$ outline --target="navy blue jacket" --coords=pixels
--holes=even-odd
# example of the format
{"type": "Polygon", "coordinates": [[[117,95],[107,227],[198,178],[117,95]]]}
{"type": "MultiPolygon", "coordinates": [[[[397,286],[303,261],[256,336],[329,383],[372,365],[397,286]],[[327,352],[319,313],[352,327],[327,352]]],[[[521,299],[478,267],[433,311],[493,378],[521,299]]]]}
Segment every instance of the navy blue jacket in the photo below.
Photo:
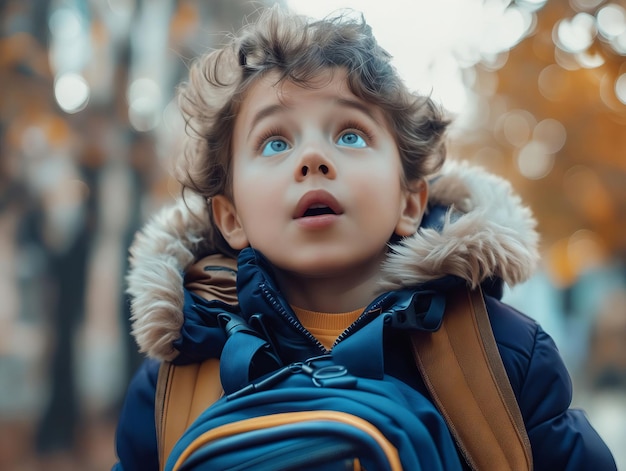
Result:
{"type": "MultiPolygon", "coordinates": [[[[416,292],[427,288],[444,294],[460,284],[483,287],[487,309],[498,348],[522,414],[531,443],[535,471],[578,470],[610,471],[616,468],[610,452],[582,411],[571,409],[572,385],[567,371],[553,341],[534,320],[501,302],[501,281],[511,286],[530,278],[538,258],[536,224],[529,209],[523,206],[508,183],[479,169],[462,164],[448,165],[430,187],[429,211],[416,235],[394,242],[381,269],[380,295],[374,302],[384,311],[394,310],[416,292]]],[[[219,357],[225,338],[214,313],[221,310],[238,311],[244,318],[259,313],[284,363],[306,359],[324,352],[323,348],[299,322],[273,280],[270,267],[260,253],[245,248],[239,256],[238,264],[224,256],[216,262],[205,255],[216,253],[210,242],[212,227],[206,213],[206,202],[188,201],[162,210],[138,236],[131,250],[131,272],[128,277],[133,313],[133,334],[141,350],[149,357],[137,372],[129,387],[119,422],[116,441],[119,460],[114,470],[158,470],[155,422],[155,389],[159,362],[191,363],[219,357]],[[214,266],[205,271],[206,264],[214,266]]],[[[385,330],[385,371],[427,395],[403,331],[385,330]]],[[[349,328],[346,339],[353,341],[363,331],[349,328]]]]}
{"type": "MultiPolygon", "coordinates": [[[[513,389],[518,401],[532,446],[535,470],[613,470],[615,466],[609,450],[590,424],[582,411],[569,409],[572,392],[570,379],[552,339],[531,319],[486,293],[485,299],[495,338],[513,389]]],[[[262,256],[251,249],[245,249],[239,257],[238,286],[241,311],[244,317],[253,313],[263,313],[264,319],[277,335],[281,356],[286,362],[302,360],[324,353],[323,347],[306,332],[276,288],[262,256]]],[[[120,418],[117,436],[117,451],[120,460],[114,470],[143,470],[158,469],[154,415],[155,388],[159,362],[147,359],[132,380],[120,418]]],[[[181,353],[176,363],[188,363],[219,354],[219,349],[201,349],[202,345],[222,345],[224,339],[222,331],[216,324],[213,314],[224,308],[220,301],[208,302],[188,292],[186,296],[184,333],[177,343],[181,353]]],[[[400,337],[386,339],[385,367],[387,372],[427,394],[414,364],[405,338],[398,331],[389,335],[400,337]]],[[[399,290],[379,297],[376,302],[382,302],[383,311],[388,311],[412,294],[411,290],[399,290]]],[[[463,281],[451,276],[438,282],[414,288],[416,290],[435,287],[443,293],[463,281]]]]}

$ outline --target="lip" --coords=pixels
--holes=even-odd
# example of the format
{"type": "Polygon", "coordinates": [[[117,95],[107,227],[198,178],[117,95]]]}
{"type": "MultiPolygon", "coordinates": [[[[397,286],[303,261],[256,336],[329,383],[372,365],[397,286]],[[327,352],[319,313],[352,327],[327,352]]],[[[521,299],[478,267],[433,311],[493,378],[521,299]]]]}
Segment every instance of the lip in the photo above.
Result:
{"type": "Polygon", "coordinates": [[[335,216],[343,214],[343,208],[332,194],[324,190],[315,190],[305,193],[299,200],[294,212],[293,219],[299,219],[303,218],[306,211],[311,207],[315,205],[320,205],[327,206],[336,214],[330,215],[311,216],[311,218],[317,218],[327,216],[335,216]]]}

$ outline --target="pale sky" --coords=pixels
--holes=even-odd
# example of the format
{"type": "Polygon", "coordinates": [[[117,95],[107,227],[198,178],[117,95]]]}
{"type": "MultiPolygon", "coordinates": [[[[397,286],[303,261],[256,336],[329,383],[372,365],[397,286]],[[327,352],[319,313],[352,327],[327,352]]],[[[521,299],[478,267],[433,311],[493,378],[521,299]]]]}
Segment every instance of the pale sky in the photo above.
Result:
{"type": "Polygon", "coordinates": [[[343,8],[349,8],[363,13],[367,22],[371,25],[380,44],[394,56],[394,64],[411,89],[423,92],[433,92],[433,97],[454,113],[462,114],[472,107],[471,97],[467,86],[462,79],[461,70],[485,59],[492,60],[505,53],[525,36],[532,27],[534,16],[532,11],[542,6],[546,0],[527,0],[525,9],[518,8],[507,0],[494,0],[487,2],[480,0],[322,0],[289,0],[288,5],[294,11],[318,18],[343,8]]]}

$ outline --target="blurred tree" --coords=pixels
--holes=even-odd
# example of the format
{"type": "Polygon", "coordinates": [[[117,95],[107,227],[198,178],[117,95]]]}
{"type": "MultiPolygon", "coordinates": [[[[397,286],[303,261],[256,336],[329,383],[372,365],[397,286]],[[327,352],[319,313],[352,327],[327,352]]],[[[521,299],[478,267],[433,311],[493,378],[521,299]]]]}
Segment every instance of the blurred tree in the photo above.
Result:
{"type": "Polygon", "coordinates": [[[72,450],[76,443],[76,433],[83,407],[78,390],[76,371],[77,364],[76,335],[85,317],[89,268],[99,233],[110,233],[109,220],[104,217],[111,194],[102,196],[103,175],[113,167],[123,167],[119,175],[129,175],[128,197],[119,237],[122,263],[116,277],[120,299],[119,313],[128,364],[125,384],[141,360],[130,334],[128,302],[124,294],[128,247],[150,208],[177,191],[162,161],[172,155],[160,155],[156,145],[162,137],[162,127],[145,127],[133,111],[129,91],[135,80],[146,79],[158,84],[163,98],[156,113],[159,118],[177,83],[184,78],[188,65],[183,58],[195,56],[220,42],[221,32],[239,28],[248,15],[253,15],[262,2],[178,0],[115,2],[69,2],[0,0],[0,67],[0,126],[3,156],[0,166],[0,204],[20,212],[22,218],[15,245],[36,250],[37,254],[23,260],[38,260],[37,273],[22,281],[21,317],[39,320],[49,329],[49,353],[46,357],[49,389],[36,436],[38,452],[43,453],[72,450]],[[91,93],[86,107],[66,110],[55,90],[57,79],[69,69],[85,76],[91,93]],[[64,36],[72,26],[82,29],[86,36],[64,44],[67,50],[59,49],[54,34],[64,36]],[[72,63],[84,42],[89,44],[87,62],[72,63]],[[68,196],[73,185],[81,191],[68,196]],[[33,287],[45,294],[33,296],[33,287]],[[24,312],[32,308],[42,312],[24,312]]]}
{"type": "MultiPolygon", "coordinates": [[[[537,13],[533,32],[503,57],[506,63],[495,71],[487,64],[477,67],[477,90],[492,87],[494,75],[497,81],[495,95],[489,100],[491,108],[489,120],[479,134],[480,138],[461,144],[462,152],[510,179],[537,216],[548,267],[556,284],[572,284],[580,272],[611,257],[626,261],[626,157],[626,104],[617,97],[617,79],[626,72],[625,50],[619,51],[600,33],[597,18],[604,7],[618,5],[615,21],[619,23],[620,2],[550,0],[537,13]],[[589,33],[589,43],[578,51],[569,50],[559,41],[573,30],[571,41],[580,41],[589,33]]],[[[520,0],[519,4],[534,3],[520,0]]]]}

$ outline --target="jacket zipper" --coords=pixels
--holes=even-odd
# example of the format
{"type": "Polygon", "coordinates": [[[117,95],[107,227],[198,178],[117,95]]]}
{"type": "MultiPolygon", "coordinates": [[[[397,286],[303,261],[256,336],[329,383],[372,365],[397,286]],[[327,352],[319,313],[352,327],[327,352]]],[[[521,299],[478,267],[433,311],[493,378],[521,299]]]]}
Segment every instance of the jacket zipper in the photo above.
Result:
{"type": "Polygon", "coordinates": [[[331,352],[328,350],[307,330],[302,325],[294,316],[289,314],[279,302],[273,292],[268,289],[266,284],[262,283],[260,288],[265,297],[277,313],[284,319],[295,329],[306,337],[317,346],[319,350],[325,354],[331,352]]]}
{"type": "Polygon", "coordinates": [[[335,341],[332,347],[334,348],[339,343],[344,340],[352,334],[358,328],[367,322],[376,315],[379,315],[382,311],[381,307],[387,296],[385,296],[372,305],[365,311],[341,334],[338,337],[335,341]]]}
{"type": "MultiPolygon", "coordinates": [[[[268,286],[264,283],[260,285],[261,291],[272,306],[291,326],[304,335],[316,345],[320,350],[326,354],[332,351],[328,350],[307,330],[302,325],[294,316],[289,314],[279,302],[273,292],[266,287],[268,286]]],[[[338,337],[333,344],[331,350],[340,342],[344,340],[354,332],[359,327],[368,321],[375,315],[379,314],[382,310],[381,307],[387,296],[385,296],[372,305],[365,311],[343,332],[338,337]]]]}
{"type": "Polygon", "coordinates": [[[161,471],[165,469],[165,464],[167,457],[165,454],[166,416],[166,411],[167,405],[170,399],[169,393],[170,389],[168,386],[172,380],[173,369],[173,365],[168,363],[163,363],[160,367],[156,393],[157,402],[155,405],[155,409],[157,428],[157,442],[159,469],[161,471]],[[161,375],[164,367],[166,369],[165,380],[161,375]]]}

